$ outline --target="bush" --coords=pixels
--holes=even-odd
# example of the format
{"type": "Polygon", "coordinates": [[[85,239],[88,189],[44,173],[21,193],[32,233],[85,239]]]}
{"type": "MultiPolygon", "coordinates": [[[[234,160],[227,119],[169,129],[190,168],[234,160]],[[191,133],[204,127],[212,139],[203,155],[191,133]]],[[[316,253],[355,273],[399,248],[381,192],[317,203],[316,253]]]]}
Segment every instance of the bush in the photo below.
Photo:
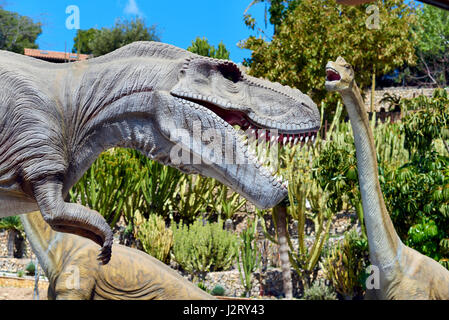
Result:
{"type": "Polygon", "coordinates": [[[36,271],[36,267],[34,263],[33,262],[29,262],[25,269],[25,270],[27,274],[27,275],[34,276],[36,271]]]}
{"type": "Polygon", "coordinates": [[[321,266],[327,279],[330,280],[336,291],[349,301],[354,297],[362,297],[365,289],[364,282],[366,276],[365,269],[369,265],[368,254],[368,243],[366,238],[360,236],[354,228],[345,235],[343,241],[331,249],[324,258],[321,266]]]}
{"type": "Polygon", "coordinates": [[[310,288],[306,288],[304,291],[303,298],[305,300],[337,300],[337,297],[335,293],[332,289],[327,286],[321,281],[315,281],[310,288]]]}
{"type": "Polygon", "coordinates": [[[404,144],[409,154],[409,161],[400,167],[389,171],[385,174],[382,187],[388,209],[396,229],[399,235],[405,244],[438,261],[447,268],[449,268],[449,232],[447,228],[449,221],[449,157],[437,150],[435,142],[441,139],[443,142],[449,138],[448,130],[449,118],[449,99],[445,90],[435,90],[432,98],[422,96],[408,100],[404,99],[403,103],[408,110],[412,109],[419,110],[409,114],[403,119],[404,144]]]}
{"type": "Polygon", "coordinates": [[[184,270],[195,276],[200,276],[203,280],[206,272],[227,270],[232,266],[236,258],[238,241],[236,236],[229,232],[223,229],[223,223],[220,219],[217,223],[209,223],[205,222],[201,219],[197,219],[194,223],[189,226],[181,222],[177,225],[172,226],[174,239],[173,250],[173,258],[181,267],[184,270]]]}
{"type": "Polygon", "coordinates": [[[225,295],[225,291],[224,287],[220,285],[216,285],[211,292],[212,295],[217,296],[223,296],[225,295]]]}
{"type": "Polygon", "coordinates": [[[172,230],[166,227],[165,222],[163,218],[155,214],[151,214],[148,219],[144,222],[136,226],[137,230],[137,237],[140,241],[143,247],[144,251],[168,265],[170,258],[169,254],[173,244],[173,234],[172,230]]]}

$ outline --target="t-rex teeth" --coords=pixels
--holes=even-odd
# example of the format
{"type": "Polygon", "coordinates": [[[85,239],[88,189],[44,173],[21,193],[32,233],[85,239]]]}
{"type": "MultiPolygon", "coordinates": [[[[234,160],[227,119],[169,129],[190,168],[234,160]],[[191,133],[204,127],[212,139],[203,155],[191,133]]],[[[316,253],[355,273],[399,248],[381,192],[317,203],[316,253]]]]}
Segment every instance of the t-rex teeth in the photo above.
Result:
{"type": "Polygon", "coordinates": [[[283,144],[285,145],[288,139],[286,136],[283,138],[283,144]]]}
{"type": "Polygon", "coordinates": [[[293,144],[296,145],[298,142],[299,138],[297,136],[294,140],[293,144]]]}
{"type": "Polygon", "coordinates": [[[309,137],[307,136],[305,139],[305,143],[307,143],[309,141],[309,137]]]}

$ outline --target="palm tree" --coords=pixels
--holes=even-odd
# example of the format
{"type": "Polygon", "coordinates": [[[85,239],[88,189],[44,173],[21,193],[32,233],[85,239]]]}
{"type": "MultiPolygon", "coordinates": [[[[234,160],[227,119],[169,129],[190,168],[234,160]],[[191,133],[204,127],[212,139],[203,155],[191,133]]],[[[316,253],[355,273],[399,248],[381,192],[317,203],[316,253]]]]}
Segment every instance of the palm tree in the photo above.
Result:
{"type": "Polygon", "coordinates": [[[21,258],[23,255],[23,245],[24,241],[23,228],[19,216],[11,216],[0,219],[0,230],[4,230],[8,231],[8,240],[7,245],[8,253],[8,257],[15,258],[21,258]]]}

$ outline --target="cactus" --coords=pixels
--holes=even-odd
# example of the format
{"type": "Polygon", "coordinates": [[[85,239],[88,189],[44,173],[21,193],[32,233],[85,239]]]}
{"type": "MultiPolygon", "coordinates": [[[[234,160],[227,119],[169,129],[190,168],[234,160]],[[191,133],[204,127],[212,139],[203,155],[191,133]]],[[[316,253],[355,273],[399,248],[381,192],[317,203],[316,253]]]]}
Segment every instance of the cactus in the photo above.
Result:
{"type": "Polygon", "coordinates": [[[247,227],[247,228],[242,231],[241,235],[240,254],[236,257],[238,257],[238,268],[241,282],[245,289],[245,293],[246,297],[249,297],[252,289],[252,274],[258,267],[260,263],[260,255],[258,252],[256,242],[255,243],[256,237],[258,220],[256,218],[255,222],[250,222],[247,227]]]}
{"type": "Polygon", "coordinates": [[[181,178],[178,186],[176,200],[173,205],[175,210],[177,211],[182,220],[188,223],[194,220],[202,213],[207,212],[213,193],[214,186],[213,179],[200,176],[201,175],[188,175],[184,174],[181,178]]]}
{"type": "Polygon", "coordinates": [[[165,263],[169,263],[170,257],[170,251],[172,247],[173,243],[173,234],[172,230],[166,227],[165,222],[163,218],[155,214],[150,214],[148,219],[143,222],[137,222],[136,225],[137,233],[137,237],[140,241],[143,247],[144,251],[161,261],[165,263]]]}
{"type": "Polygon", "coordinates": [[[195,277],[204,279],[206,272],[228,270],[233,264],[237,254],[237,237],[233,234],[223,229],[223,223],[220,218],[217,223],[210,223],[206,222],[201,219],[196,219],[190,226],[183,223],[183,221],[172,227],[174,239],[172,254],[173,259],[180,265],[182,269],[188,272],[195,277]]]}

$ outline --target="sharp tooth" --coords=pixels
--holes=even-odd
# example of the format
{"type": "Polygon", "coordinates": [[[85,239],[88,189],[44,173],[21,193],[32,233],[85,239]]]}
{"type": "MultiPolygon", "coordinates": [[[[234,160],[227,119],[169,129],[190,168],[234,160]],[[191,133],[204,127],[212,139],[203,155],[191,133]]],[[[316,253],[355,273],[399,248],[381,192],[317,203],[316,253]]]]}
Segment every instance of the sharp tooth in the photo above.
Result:
{"type": "Polygon", "coordinates": [[[301,143],[304,139],[304,136],[301,135],[300,138],[301,143]]]}
{"type": "Polygon", "coordinates": [[[293,143],[295,146],[298,142],[299,138],[297,137],[296,136],[293,143]]]}
{"type": "Polygon", "coordinates": [[[288,139],[286,136],[284,136],[283,143],[285,145],[288,139]]]}
{"type": "Polygon", "coordinates": [[[306,143],[309,141],[309,137],[307,136],[305,140],[305,144],[306,143]]]}

